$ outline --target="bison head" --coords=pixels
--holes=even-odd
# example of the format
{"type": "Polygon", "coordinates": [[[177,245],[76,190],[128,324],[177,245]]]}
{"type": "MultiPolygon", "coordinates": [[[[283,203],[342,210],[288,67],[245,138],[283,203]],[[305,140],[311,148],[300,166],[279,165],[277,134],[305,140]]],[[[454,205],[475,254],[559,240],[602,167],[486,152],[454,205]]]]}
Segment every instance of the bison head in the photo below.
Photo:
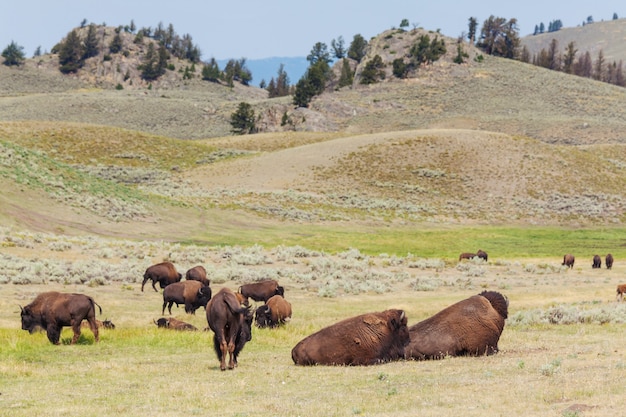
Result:
{"type": "Polygon", "coordinates": [[[198,291],[198,301],[201,305],[206,307],[207,304],[210,300],[212,296],[212,291],[210,287],[208,286],[202,286],[198,291]]]}
{"type": "Polygon", "coordinates": [[[271,325],[271,308],[267,305],[263,305],[258,307],[255,314],[256,326],[260,328],[263,328],[271,325]]]}
{"type": "Polygon", "coordinates": [[[40,323],[36,320],[34,315],[28,306],[24,308],[20,307],[21,311],[21,315],[22,329],[24,330],[28,330],[31,334],[35,332],[40,323]]]}
{"type": "Polygon", "coordinates": [[[169,320],[166,318],[159,318],[158,320],[154,321],[156,325],[160,328],[168,328],[169,326],[169,320]]]}

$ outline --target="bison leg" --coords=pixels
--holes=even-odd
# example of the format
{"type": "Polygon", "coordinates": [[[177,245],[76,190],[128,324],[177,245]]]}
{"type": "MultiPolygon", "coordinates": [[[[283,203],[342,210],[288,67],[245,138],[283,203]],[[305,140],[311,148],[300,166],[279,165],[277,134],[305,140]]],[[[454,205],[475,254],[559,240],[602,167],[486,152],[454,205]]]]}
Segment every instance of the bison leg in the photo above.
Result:
{"type": "MultiPolygon", "coordinates": [[[[75,344],[78,340],[80,336],[81,332],[80,326],[81,324],[79,321],[78,323],[74,323],[72,326],[73,334],[74,334],[72,340],[71,339],[71,344],[75,344]]],[[[90,326],[92,326],[91,322],[90,321],[90,326]]]]}
{"type": "Polygon", "coordinates": [[[144,277],[143,282],[142,280],[141,290],[143,293],[145,284],[149,279],[148,277],[144,277]]]}
{"type": "Polygon", "coordinates": [[[61,327],[58,327],[52,324],[47,326],[47,336],[50,342],[56,345],[60,344],[59,338],[60,340],[61,327]]]}
{"type": "Polygon", "coordinates": [[[90,318],[88,319],[89,325],[91,330],[94,335],[95,341],[96,343],[99,342],[99,332],[97,322],[95,318],[90,318]]]}
{"type": "Polygon", "coordinates": [[[229,361],[228,368],[230,369],[234,369],[236,365],[236,360],[234,350],[235,352],[235,344],[233,340],[230,340],[227,347],[229,355],[229,361]]]}
{"type": "Polygon", "coordinates": [[[221,351],[220,364],[220,369],[225,372],[226,366],[226,357],[228,350],[228,346],[224,338],[221,342],[220,347],[221,351]]]}

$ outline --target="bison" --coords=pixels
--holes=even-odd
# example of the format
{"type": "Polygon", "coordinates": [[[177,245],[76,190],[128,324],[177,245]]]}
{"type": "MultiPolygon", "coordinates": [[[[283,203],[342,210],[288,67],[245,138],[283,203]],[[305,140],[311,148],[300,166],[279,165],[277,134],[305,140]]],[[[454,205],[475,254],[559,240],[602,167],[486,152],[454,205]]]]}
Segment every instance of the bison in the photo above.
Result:
{"type": "Polygon", "coordinates": [[[163,262],[151,266],[147,268],[144,274],[144,278],[142,283],[141,290],[143,293],[145,284],[148,280],[152,280],[152,286],[155,292],[159,292],[158,291],[155,285],[157,281],[162,289],[173,283],[181,281],[182,275],[178,273],[174,265],[170,262],[163,262]]]}
{"type": "Polygon", "coordinates": [[[90,297],[83,294],[74,294],[52,291],[39,294],[31,303],[21,309],[22,329],[32,333],[39,327],[46,330],[49,341],[58,346],[62,327],[71,325],[74,335],[70,343],[75,344],[81,335],[81,322],[86,319],[97,343],[99,339],[99,334],[95,316],[95,305],[99,308],[101,314],[103,309],[90,297]]]}
{"type": "Polygon", "coordinates": [[[268,300],[265,304],[257,308],[255,315],[255,319],[257,327],[261,328],[268,327],[273,328],[282,324],[286,321],[291,318],[292,312],[291,304],[280,295],[275,295],[268,300]]]}
{"type": "Polygon", "coordinates": [[[296,365],[371,365],[400,359],[404,357],[405,346],[409,343],[409,334],[405,312],[397,309],[391,309],[385,311],[365,314],[343,320],[310,335],[299,342],[292,350],[292,359],[296,365]]]}
{"type": "Polygon", "coordinates": [[[410,342],[405,351],[407,359],[438,359],[448,356],[468,356],[489,355],[498,352],[498,341],[503,330],[508,313],[508,301],[501,293],[490,291],[484,292],[461,301],[446,308],[433,316],[414,325],[409,328],[410,342]]]}
{"type": "Polygon", "coordinates": [[[278,282],[274,280],[266,280],[260,282],[247,284],[240,286],[238,292],[246,299],[251,298],[255,301],[261,301],[265,303],[270,298],[275,295],[279,295],[284,296],[284,288],[278,284],[278,282]]]}
{"type": "Polygon", "coordinates": [[[198,329],[193,325],[174,318],[167,318],[163,317],[153,322],[160,328],[163,328],[181,331],[197,331],[198,329]]]}
{"type": "Polygon", "coordinates": [[[251,340],[252,336],[251,330],[252,320],[252,314],[249,307],[241,305],[233,291],[227,288],[222,288],[208,303],[206,309],[206,316],[209,327],[214,333],[213,341],[215,351],[220,362],[220,368],[223,372],[226,368],[226,355],[229,355],[228,369],[232,369],[238,365],[237,358],[246,343],[251,340]]]}
{"type": "Polygon", "coordinates": [[[605,260],[605,264],[607,269],[612,269],[612,267],[614,259],[612,255],[610,253],[606,255],[605,260]]]}
{"type": "Polygon", "coordinates": [[[479,249],[476,254],[476,256],[482,259],[486,262],[487,262],[488,258],[488,254],[484,251],[480,249],[479,249]]]}
{"type": "Polygon", "coordinates": [[[477,256],[478,255],[474,253],[470,253],[464,252],[465,253],[461,253],[459,257],[459,262],[464,259],[468,259],[470,260],[477,256]]]}
{"type": "Polygon", "coordinates": [[[201,282],[192,280],[190,281],[184,281],[171,284],[166,287],[163,292],[163,299],[162,314],[164,314],[166,304],[170,315],[171,315],[171,309],[173,304],[176,303],[177,308],[179,304],[185,304],[185,312],[189,314],[194,314],[197,309],[201,307],[205,307],[211,298],[211,290],[209,286],[205,286],[201,282]]]}
{"type": "Polygon", "coordinates": [[[203,266],[199,265],[187,270],[185,276],[186,280],[193,280],[198,281],[207,286],[210,286],[210,281],[207,277],[206,269],[203,266]]]}
{"type": "Polygon", "coordinates": [[[619,284],[617,287],[617,301],[622,301],[625,293],[626,293],[626,284],[619,284]]]}
{"type": "Polygon", "coordinates": [[[564,255],[562,266],[563,265],[569,268],[573,268],[575,260],[575,259],[574,255],[570,254],[569,254],[564,255]]]}
{"type": "MultiPolygon", "coordinates": [[[[116,327],[114,323],[110,320],[106,319],[104,321],[96,320],[96,326],[99,328],[111,329],[115,329],[116,327]]],[[[90,323],[84,321],[81,323],[81,327],[86,328],[90,326],[90,323]]]]}
{"type": "Polygon", "coordinates": [[[601,258],[598,254],[594,255],[592,263],[592,268],[596,269],[597,268],[601,268],[601,258]]]}

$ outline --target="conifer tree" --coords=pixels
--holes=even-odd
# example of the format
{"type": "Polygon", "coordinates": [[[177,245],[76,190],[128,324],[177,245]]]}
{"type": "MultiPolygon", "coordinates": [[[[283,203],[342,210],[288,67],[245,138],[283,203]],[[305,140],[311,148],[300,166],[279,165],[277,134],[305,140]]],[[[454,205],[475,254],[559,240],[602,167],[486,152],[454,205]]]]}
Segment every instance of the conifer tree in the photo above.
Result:
{"type": "Polygon", "coordinates": [[[92,23],[88,27],[87,33],[84,44],[84,55],[83,59],[87,59],[91,57],[97,56],[99,52],[98,42],[96,30],[96,25],[92,23]]]}
{"type": "Polygon", "coordinates": [[[76,30],[72,30],[67,36],[64,42],[61,43],[58,53],[59,57],[60,71],[65,74],[70,73],[74,73],[83,66],[84,49],[76,30]]]}
{"type": "Polygon", "coordinates": [[[368,44],[366,40],[359,34],[354,35],[354,36],[347,53],[348,57],[354,60],[358,63],[360,63],[366,53],[366,49],[368,44]]]}
{"type": "Polygon", "coordinates": [[[3,63],[6,66],[17,66],[21,65],[24,61],[25,56],[23,52],[23,47],[18,45],[16,42],[12,41],[2,52],[1,56],[5,59],[3,63]]]}
{"type": "Polygon", "coordinates": [[[255,122],[255,113],[250,104],[245,102],[241,102],[238,107],[236,111],[231,115],[231,119],[232,133],[241,135],[250,133],[254,133],[256,129],[255,122]]]}

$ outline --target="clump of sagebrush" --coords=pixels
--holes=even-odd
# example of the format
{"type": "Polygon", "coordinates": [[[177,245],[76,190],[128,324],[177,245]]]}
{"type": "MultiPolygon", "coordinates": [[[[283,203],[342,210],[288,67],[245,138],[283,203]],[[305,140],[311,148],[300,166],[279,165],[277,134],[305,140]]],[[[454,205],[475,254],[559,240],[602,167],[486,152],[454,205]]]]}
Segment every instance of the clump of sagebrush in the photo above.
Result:
{"type": "Polygon", "coordinates": [[[262,246],[256,244],[250,247],[224,247],[221,252],[221,257],[228,260],[232,263],[240,265],[255,265],[272,264],[273,261],[262,246]]]}
{"type": "Polygon", "coordinates": [[[445,267],[445,262],[441,259],[418,259],[408,263],[409,268],[416,268],[424,270],[427,269],[434,269],[437,271],[442,271],[445,267]]]}
{"type": "Polygon", "coordinates": [[[410,288],[416,291],[433,291],[441,286],[441,280],[436,277],[418,277],[410,283],[410,288]]]}
{"type": "Polygon", "coordinates": [[[597,303],[584,304],[560,305],[550,307],[546,309],[522,310],[516,312],[508,318],[507,324],[512,326],[521,325],[551,324],[555,325],[588,324],[626,323],[626,303],[609,303],[605,304],[597,303]]]}
{"type": "Polygon", "coordinates": [[[317,251],[307,249],[298,245],[289,247],[280,245],[273,249],[272,253],[275,257],[277,261],[289,263],[294,264],[298,264],[298,259],[305,258],[317,257],[322,256],[322,253],[317,251]]]}

